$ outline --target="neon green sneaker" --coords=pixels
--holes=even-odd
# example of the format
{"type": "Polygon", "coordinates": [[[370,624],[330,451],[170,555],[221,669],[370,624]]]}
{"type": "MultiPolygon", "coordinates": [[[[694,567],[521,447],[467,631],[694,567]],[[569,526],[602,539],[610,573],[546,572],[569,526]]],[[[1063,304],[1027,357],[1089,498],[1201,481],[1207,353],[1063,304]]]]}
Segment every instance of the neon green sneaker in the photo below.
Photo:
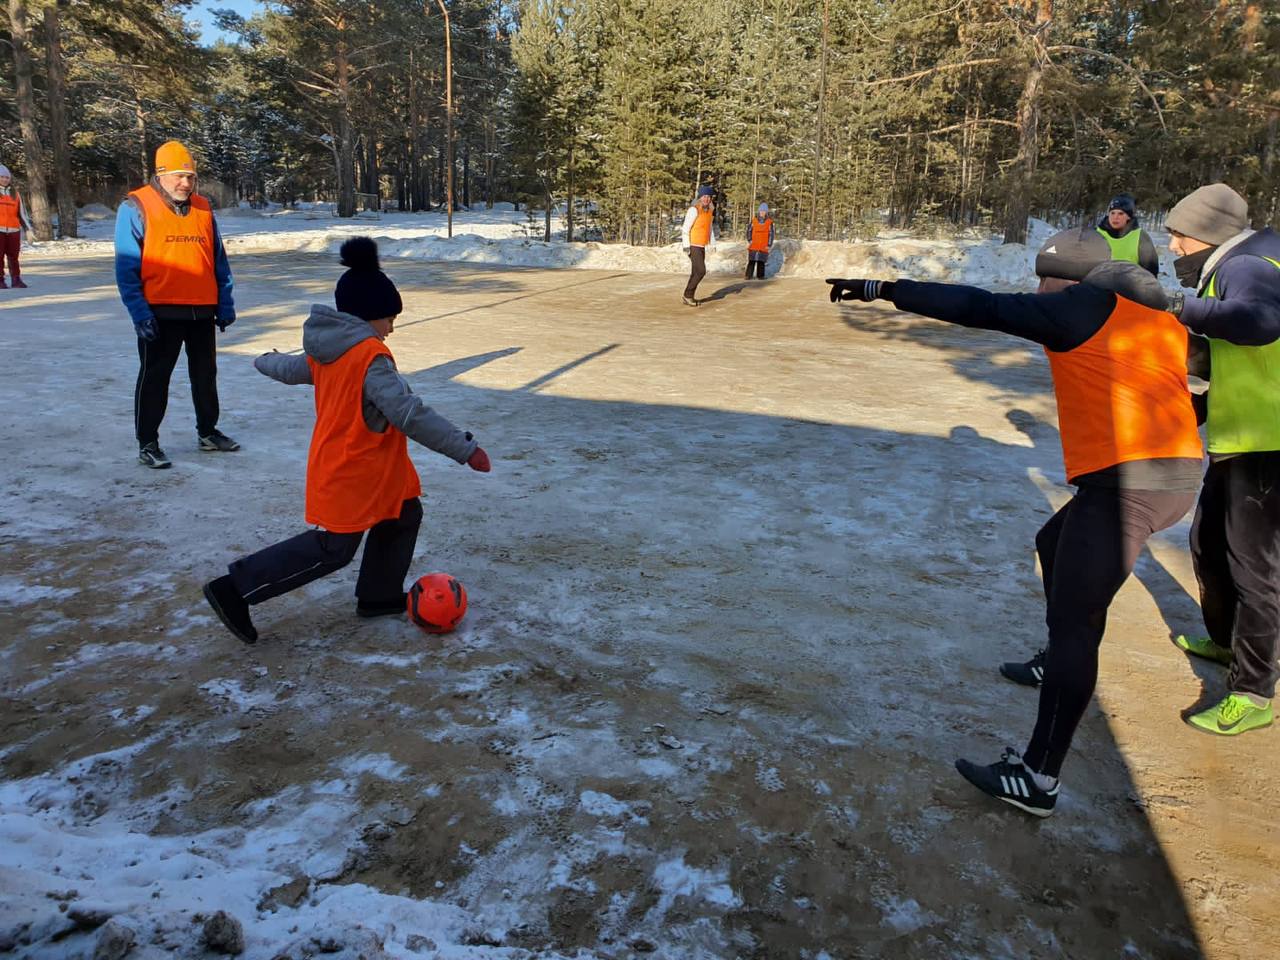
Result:
{"type": "Polygon", "coordinates": [[[1174,644],[1180,649],[1195,656],[1214,661],[1224,666],[1230,666],[1232,654],[1230,648],[1220,646],[1208,637],[1189,637],[1185,635],[1178,635],[1174,640],[1174,644]]]}
{"type": "Polygon", "coordinates": [[[1257,707],[1250,698],[1241,694],[1230,693],[1216,706],[1191,716],[1186,720],[1190,725],[1209,733],[1226,736],[1234,736],[1251,730],[1268,726],[1273,722],[1273,708],[1270,703],[1264,708],[1257,707]]]}

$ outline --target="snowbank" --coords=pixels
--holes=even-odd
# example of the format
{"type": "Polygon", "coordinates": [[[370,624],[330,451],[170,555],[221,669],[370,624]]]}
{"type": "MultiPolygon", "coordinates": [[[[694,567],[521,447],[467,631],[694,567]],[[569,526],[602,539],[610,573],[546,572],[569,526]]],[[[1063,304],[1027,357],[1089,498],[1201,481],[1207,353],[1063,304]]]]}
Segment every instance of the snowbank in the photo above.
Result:
{"type": "MultiPolygon", "coordinates": [[[[446,217],[441,213],[362,213],[348,220],[333,218],[331,205],[312,203],[289,209],[254,210],[243,206],[218,211],[219,225],[229,253],[301,252],[335,254],[344,239],[364,233],[378,240],[383,259],[429,260],[550,269],[572,268],[679,274],[688,272],[688,260],[676,243],[663,247],[640,247],[617,243],[564,243],[564,223],[557,215],[552,221],[553,242],[543,242],[543,219],[498,203],[493,210],[462,211],[454,215],[453,238],[448,237],[446,217]]],[[[920,237],[901,230],[885,230],[871,240],[854,242],[779,240],[765,270],[768,277],[826,278],[830,276],[888,278],[898,277],[989,285],[1025,285],[1033,273],[1034,251],[1055,228],[1044,221],[1032,220],[1028,244],[1001,244],[999,235],[971,228],[943,237],[920,237]]],[[[82,239],[35,245],[35,257],[109,252],[113,225],[110,219],[85,217],[82,239]]],[[[723,242],[707,255],[709,272],[738,274],[746,262],[746,242],[723,242]]]]}
{"type": "Polygon", "coordinates": [[[78,221],[94,222],[112,218],[116,215],[111,208],[101,203],[92,203],[78,209],[77,214],[78,221]]]}

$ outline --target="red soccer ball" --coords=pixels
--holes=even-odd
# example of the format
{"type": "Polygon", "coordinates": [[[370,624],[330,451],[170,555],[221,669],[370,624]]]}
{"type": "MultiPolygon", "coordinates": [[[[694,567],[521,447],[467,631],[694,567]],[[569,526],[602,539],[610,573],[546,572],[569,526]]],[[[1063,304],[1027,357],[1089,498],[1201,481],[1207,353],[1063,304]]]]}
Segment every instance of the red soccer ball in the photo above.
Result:
{"type": "Polygon", "coordinates": [[[409,618],[424,631],[435,634],[443,634],[452,631],[463,618],[467,607],[466,591],[460,581],[445,573],[430,573],[418,579],[407,594],[407,610],[409,618]]]}

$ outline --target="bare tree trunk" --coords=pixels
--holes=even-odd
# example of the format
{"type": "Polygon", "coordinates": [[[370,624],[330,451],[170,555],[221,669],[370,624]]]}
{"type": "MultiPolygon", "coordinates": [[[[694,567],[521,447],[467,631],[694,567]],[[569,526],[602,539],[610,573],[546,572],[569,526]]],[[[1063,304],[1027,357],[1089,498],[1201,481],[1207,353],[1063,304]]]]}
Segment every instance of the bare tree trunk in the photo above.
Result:
{"type": "Polygon", "coordinates": [[[494,205],[494,186],[493,182],[495,167],[494,154],[496,147],[496,132],[494,123],[491,118],[486,118],[484,126],[485,134],[485,151],[484,164],[485,186],[485,200],[487,209],[492,209],[494,205]]]}
{"type": "Polygon", "coordinates": [[[1031,192],[1038,159],[1039,100],[1045,63],[1044,42],[1049,31],[1053,12],[1053,0],[1037,0],[1037,12],[1034,31],[1027,41],[1030,47],[1031,58],[1018,105],[1019,150],[1011,171],[1011,180],[1006,209],[1003,243],[1025,243],[1027,235],[1027,223],[1031,206],[1031,192]]]}
{"type": "Polygon", "coordinates": [[[567,175],[566,179],[567,193],[567,210],[566,225],[567,231],[566,242],[572,243],[574,238],[574,206],[575,202],[574,185],[574,157],[572,145],[570,145],[567,155],[567,175]]]}
{"type": "Polygon", "coordinates": [[[335,79],[338,95],[338,167],[337,172],[338,184],[337,217],[352,217],[355,213],[355,190],[354,149],[350,101],[350,67],[345,39],[339,39],[335,51],[335,79]]]}
{"type": "Polygon", "coordinates": [[[135,101],[134,113],[135,125],[137,130],[140,167],[140,177],[141,183],[146,184],[151,180],[151,153],[149,149],[146,122],[146,113],[140,98],[135,101]]]}
{"type": "Polygon", "coordinates": [[[414,50],[410,47],[409,56],[409,128],[408,135],[409,139],[406,162],[407,168],[406,174],[408,183],[408,209],[415,211],[421,209],[420,168],[421,129],[417,95],[417,81],[414,50]]]}
{"type": "Polygon", "coordinates": [[[44,167],[43,149],[40,143],[32,78],[33,70],[28,48],[25,0],[9,0],[9,13],[11,32],[11,44],[14,62],[15,92],[23,141],[34,240],[52,240],[53,234],[44,167]]]}
{"type": "Polygon", "coordinates": [[[544,191],[544,242],[551,242],[551,228],[553,197],[550,187],[550,182],[544,179],[543,183],[544,191]]]}
{"type": "Polygon", "coordinates": [[[469,210],[471,203],[471,189],[470,145],[469,140],[464,144],[463,159],[463,206],[469,210]]]}
{"type": "Polygon", "coordinates": [[[380,206],[380,175],[378,161],[376,136],[371,133],[365,133],[365,140],[366,147],[365,154],[365,192],[374,195],[375,210],[380,206]]]}
{"type": "Polygon", "coordinates": [[[829,24],[829,0],[823,0],[821,48],[815,141],[815,157],[812,192],[808,220],[808,236],[813,237],[821,173],[822,144],[824,133],[824,112],[828,54],[829,24]]]}
{"type": "Polygon", "coordinates": [[[60,236],[64,238],[77,238],[77,217],[72,188],[71,165],[67,128],[65,101],[66,86],[60,37],[59,9],[67,0],[60,0],[57,4],[52,4],[44,9],[44,22],[48,83],[48,93],[56,193],[60,236]]]}

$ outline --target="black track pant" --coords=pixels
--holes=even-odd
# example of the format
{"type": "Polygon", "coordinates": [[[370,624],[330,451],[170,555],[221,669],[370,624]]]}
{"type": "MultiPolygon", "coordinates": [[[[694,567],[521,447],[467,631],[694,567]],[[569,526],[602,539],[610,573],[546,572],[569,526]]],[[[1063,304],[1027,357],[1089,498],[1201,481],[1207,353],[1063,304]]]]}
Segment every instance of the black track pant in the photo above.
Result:
{"type": "Polygon", "coordinates": [[[1191,548],[1206,629],[1213,641],[1234,651],[1227,684],[1231,691],[1250,693],[1269,700],[1275,695],[1277,680],[1277,655],[1280,651],[1280,452],[1247,453],[1211,464],[1206,474],[1191,531],[1191,548]]]}
{"type": "Polygon", "coordinates": [[[749,260],[747,264],[745,279],[753,279],[753,273],[756,279],[764,279],[765,261],[761,260],[749,260]]]}
{"type": "MultiPolygon", "coordinates": [[[[251,606],[286,593],[342,568],[352,560],[365,533],[335,533],[316,528],[230,563],[228,569],[237,590],[251,606]]],[[[419,498],[404,500],[399,518],[380,522],[368,531],[356,589],[357,600],[364,603],[382,603],[400,599],[404,591],[404,581],[411,563],[423,514],[419,498]]]]}
{"type": "Polygon", "coordinates": [[[136,436],[140,447],[157,440],[159,428],[166,412],[170,380],[180,352],[185,345],[198,436],[206,436],[215,428],[219,417],[216,362],[215,321],[210,319],[163,319],[157,321],[158,336],[150,342],[138,337],[140,367],[135,389],[134,407],[136,436]]]}
{"type": "Polygon", "coordinates": [[[706,274],[705,261],[705,247],[694,246],[690,248],[691,273],[684,292],[684,298],[696,299],[696,288],[706,274]]]}
{"type": "Polygon", "coordinates": [[[1056,777],[1097,683],[1098,650],[1104,633],[1109,605],[1131,572],[1137,558],[1151,535],[1178,522],[1193,505],[1195,493],[1081,487],[1072,499],[1045,524],[1035,537],[1046,595],[1049,642],[1036,726],[1023,758],[1031,770],[1056,777]]]}

